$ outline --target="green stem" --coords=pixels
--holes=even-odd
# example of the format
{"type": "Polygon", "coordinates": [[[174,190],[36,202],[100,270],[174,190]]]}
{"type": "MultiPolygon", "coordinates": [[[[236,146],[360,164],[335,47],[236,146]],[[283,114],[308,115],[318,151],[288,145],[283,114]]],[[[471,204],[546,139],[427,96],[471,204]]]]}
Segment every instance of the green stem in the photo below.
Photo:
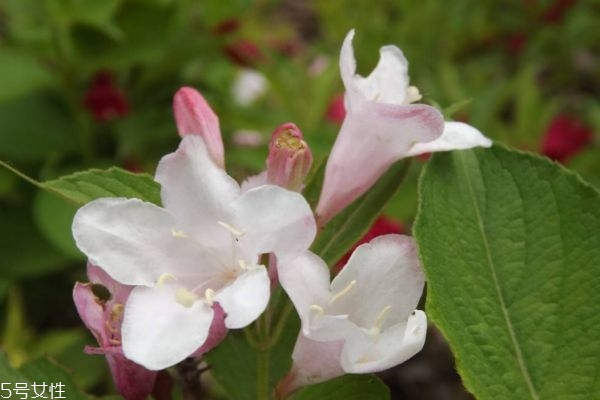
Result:
{"type": "Polygon", "coordinates": [[[257,400],[270,400],[269,371],[270,353],[268,347],[260,349],[258,353],[258,360],[257,383],[257,400]]]}

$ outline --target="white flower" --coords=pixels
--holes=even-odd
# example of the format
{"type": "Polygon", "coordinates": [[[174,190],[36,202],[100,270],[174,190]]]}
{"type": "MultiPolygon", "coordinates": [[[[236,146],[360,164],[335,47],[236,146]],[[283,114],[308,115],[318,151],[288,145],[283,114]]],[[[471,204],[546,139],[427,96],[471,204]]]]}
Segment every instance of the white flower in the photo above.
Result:
{"type": "Polygon", "coordinates": [[[161,195],[164,208],[135,199],[109,198],[96,200],[79,209],[74,219],[73,232],[77,245],[95,265],[99,265],[114,279],[126,285],[135,285],[125,307],[122,329],[123,351],[128,358],[150,369],[161,369],[177,363],[193,353],[205,343],[216,312],[213,303],[217,303],[226,315],[224,323],[227,328],[245,327],[260,315],[268,303],[270,284],[266,268],[260,264],[260,255],[272,252],[278,255],[306,250],[317,232],[310,207],[299,194],[274,186],[265,185],[240,193],[239,185],[212,161],[201,138],[191,135],[183,138],[179,150],[161,159],[155,178],[162,186],[161,195]]]}
{"type": "Polygon", "coordinates": [[[302,326],[301,336],[294,352],[294,366],[291,375],[295,383],[286,383],[293,388],[303,384],[313,383],[339,375],[343,371],[347,373],[366,373],[379,371],[392,367],[405,361],[421,350],[424,343],[427,326],[426,315],[416,308],[424,286],[424,276],[416,252],[416,246],[412,238],[399,235],[384,235],[358,247],[346,265],[330,284],[330,271],[320,258],[309,252],[279,261],[278,268],[280,282],[290,297],[301,318],[302,326]],[[309,359],[302,354],[314,354],[309,359]]]}
{"type": "Polygon", "coordinates": [[[265,76],[260,72],[253,69],[243,68],[238,73],[231,89],[233,98],[238,105],[247,106],[251,104],[263,95],[268,90],[268,82],[265,76]]]}

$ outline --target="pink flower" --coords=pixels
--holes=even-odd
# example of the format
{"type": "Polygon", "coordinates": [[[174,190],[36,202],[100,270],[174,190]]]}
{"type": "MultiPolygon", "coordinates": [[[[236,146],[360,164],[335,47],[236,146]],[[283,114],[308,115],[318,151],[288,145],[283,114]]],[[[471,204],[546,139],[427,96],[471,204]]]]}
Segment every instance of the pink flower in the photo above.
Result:
{"type": "Polygon", "coordinates": [[[224,151],[219,122],[219,119],[201,94],[195,89],[188,87],[183,87],[176,92],[173,102],[173,107],[178,133],[182,138],[188,135],[196,135],[202,137],[208,149],[211,158],[219,167],[224,168],[224,151]]]}
{"type": "Polygon", "coordinates": [[[117,389],[128,400],[144,400],[152,392],[157,375],[157,371],[151,371],[125,358],[121,345],[121,326],[124,308],[133,286],[123,285],[110,278],[106,273],[96,266],[88,264],[88,273],[89,283],[76,283],[73,293],[74,301],[78,312],[85,325],[93,334],[101,347],[86,347],[85,351],[89,354],[105,354],[117,389]],[[96,296],[93,289],[94,285],[101,285],[108,290],[109,299],[103,299],[96,296]]]}
{"type": "Polygon", "coordinates": [[[224,51],[225,53],[234,64],[244,67],[254,67],[264,61],[265,59],[263,54],[253,41],[245,39],[240,39],[225,46],[224,51]]]}
{"type": "Polygon", "coordinates": [[[343,94],[336,94],[331,100],[328,106],[326,113],[326,118],[331,122],[338,124],[342,124],[345,118],[346,114],[344,103],[344,98],[343,94]]]}
{"type": "Polygon", "coordinates": [[[124,93],[119,88],[115,86],[112,73],[105,71],[100,71],[94,77],[91,85],[85,95],[83,102],[85,107],[97,121],[103,122],[127,115],[130,110],[129,103],[124,93]]]}
{"type": "Polygon", "coordinates": [[[593,132],[580,121],[565,114],[556,116],[551,122],[547,129],[543,140],[541,152],[548,157],[563,163],[584,149],[586,145],[592,141],[593,137],[593,132]]]}
{"type": "Polygon", "coordinates": [[[410,104],[422,99],[417,87],[409,86],[408,64],[401,50],[395,46],[385,46],[380,49],[380,61],[368,77],[358,75],[352,46],[353,30],[344,39],[340,57],[340,71],[346,89],[345,98],[346,116],[327,162],[323,187],[316,211],[318,222],[322,226],[340,211],[368,190],[393,163],[403,158],[433,151],[441,151],[491,145],[491,141],[474,128],[464,123],[453,122],[445,123],[440,112],[431,106],[420,104],[410,104]]]}

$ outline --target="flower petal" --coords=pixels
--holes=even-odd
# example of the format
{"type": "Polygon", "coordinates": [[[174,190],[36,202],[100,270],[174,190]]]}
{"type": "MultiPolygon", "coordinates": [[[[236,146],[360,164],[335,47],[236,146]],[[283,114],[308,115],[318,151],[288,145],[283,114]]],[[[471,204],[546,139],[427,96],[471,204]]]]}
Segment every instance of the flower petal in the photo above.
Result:
{"type": "Polygon", "coordinates": [[[476,147],[489,147],[494,143],[480,132],[480,131],[468,124],[460,122],[446,122],[441,136],[435,140],[428,142],[423,142],[415,143],[408,152],[408,155],[413,156],[433,152],[466,149],[476,147]]]}
{"type": "Polygon", "coordinates": [[[268,303],[270,295],[270,280],[266,268],[261,266],[249,268],[244,274],[237,277],[233,283],[219,291],[214,298],[214,302],[218,302],[227,315],[225,319],[225,324],[227,328],[233,329],[245,327],[256,319],[265,309],[268,303]]]}
{"type": "Polygon", "coordinates": [[[164,207],[176,217],[179,227],[185,234],[193,237],[205,245],[216,247],[222,246],[229,236],[228,232],[219,225],[219,221],[225,221],[228,217],[228,204],[239,195],[240,190],[238,184],[211,160],[203,140],[195,135],[191,135],[183,138],[177,151],[162,158],[158,166],[155,179],[162,185],[161,196],[164,207]]]}
{"type": "Polygon", "coordinates": [[[129,359],[151,370],[160,370],[176,364],[192,354],[206,341],[213,318],[214,311],[202,300],[195,301],[189,308],[176,301],[176,292],[178,288],[175,283],[166,282],[158,287],[151,288],[140,286],[136,287],[132,292],[126,305],[122,329],[122,345],[125,356],[129,359]]]}
{"type": "Polygon", "coordinates": [[[330,297],[329,287],[330,279],[329,269],[322,259],[311,252],[307,251],[293,257],[279,259],[277,264],[279,281],[286,292],[292,301],[302,321],[302,329],[306,334],[310,331],[312,314],[310,309],[312,305],[322,305],[326,304],[330,297]]]}
{"type": "Polygon", "coordinates": [[[425,279],[417,253],[415,241],[410,237],[401,235],[391,234],[377,237],[368,244],[363,244],[355,250],[347,264],[336,277],[331,284],[331,289],[333,293],[341,292],[353,282],[351,291],[331,305],[327,312],[335,314],[351,313],[351,320],[362,328],[369,329],[377,324],[381,324],[381,328],[405,322],[418,303],[423,291],[425,279]],[[383,318],[379,323],[378,318],[383,318]]]}
{"type": "Polygon", "coordinates": [[[341,364],[344,371],[348,373],[369,373],[381,371],[390,368],[406,361],[421,350],[425,341],[427,326],[427,320],[424,312],[415,310],[413,315],[409,316],[408,322],[395,325],[384,332],[379,337],[375,342],[368,334],[360,330],[356,330],[352,336],[347,339],[341,356],[341,364]]]}
{"type": "Polygon", "coordinates": [[[327,221],[369,189],[393,163],[408,156],[408,152],[414,143],[432,141],[441,135],[444,125],[443,117],[435,108],[425,105],[392,105],[365,101],[360,105],[349,111],[334,145],[327,163],[323,187],[316,212],[321,225],[327,221]]]}
{"type": "Polygon", "coordinates": [[[343,375],[344,372],[340,364],[340,359],[344,341],[339,341],[321,342],[310,340],[300,333],[298,336],[292,355],[293,361],[293,365],[288,384],[289,386],[288,391],[294,390],[300,387],[325,381],[343,375]]]}
{"type": "Polygon", "coordinates": [[[72,230],[78,248],[88,256],[91,263],[99,266],[118,282],[130,285],[153,285],[163,273],[187,272],[196,269],[198,252],[197,245],[172,233],[176,223],[171,214],[161,208],[137,199],[103,198],[90,202],[78,210],[74,218],[72,230]]]}
{"type": "Polygon", "coordinates": [[[244,233],[238,237],[239,246],[248,253],[258,254],[274,252],[277,256],[287,253],[296,253],[306,250],[312,242],[316,234],[316,225],[312,211],[306,201],[300,194],[272,185],[264,185],[247,191],[234,201],[230,205],[234,219],[231,223],[236,229],[244,233]]]}
{"type": "Polygon", "coordinates": [[[105,347],[109,345],[105,322],[106,322],[103,308],[98,302],[96,297],[92,291],[92,284],[84,284],[77,282],[73,290],[73,299],[78,313],[81,319],[96,339],[101,347],[105,347]]]}

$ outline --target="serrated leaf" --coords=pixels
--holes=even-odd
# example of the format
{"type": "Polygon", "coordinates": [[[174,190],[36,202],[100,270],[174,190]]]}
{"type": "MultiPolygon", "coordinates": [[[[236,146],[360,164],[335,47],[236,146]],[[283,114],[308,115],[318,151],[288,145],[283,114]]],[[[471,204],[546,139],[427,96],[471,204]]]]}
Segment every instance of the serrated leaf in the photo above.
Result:
{"type": "Polygon", "coordinates": [[[336,379],[310,386],[304,388],[292,396],[290,400],[312,400],[316,399],[323,400],[385,400],[390,399],[390,393],[388,387],[374,375],[346,375],[336,379]]]}
{"type": "Polygon", "coordinates": [[[322,230],[310,249],[318,255],[330,266],[334,265],[368,230],[382,210],[399,188],[408,169],[410,161],[404,160],[393,165],[377,182],[368,192],[355,201],[328,223],[322,230]]]}
{"type": "Polygon", "coordinates": [[[546,159],[495,146],[488,150],[472,150],[436,155],[427,168],[420,183],[420,207],[415,230],[428,281],[427,313],[448,339],[457,360],[458,369],[467,388],[479,399],[600,399],[600,311],[600,193],[573,173],[546,159]]]}
{"type": "Polygon", "coordinates": [[[137,198],[160,205],[160,185],[152,179],[151,175],[145,174],[137,174],[126,171],[116,167],[105,170],[94,169],[65,176],[58,179],[43,182],[39,185],[45,189],[57,194],[77,204],[82,205],[92,200],[103,197],[116,197],[137,198]]]}

